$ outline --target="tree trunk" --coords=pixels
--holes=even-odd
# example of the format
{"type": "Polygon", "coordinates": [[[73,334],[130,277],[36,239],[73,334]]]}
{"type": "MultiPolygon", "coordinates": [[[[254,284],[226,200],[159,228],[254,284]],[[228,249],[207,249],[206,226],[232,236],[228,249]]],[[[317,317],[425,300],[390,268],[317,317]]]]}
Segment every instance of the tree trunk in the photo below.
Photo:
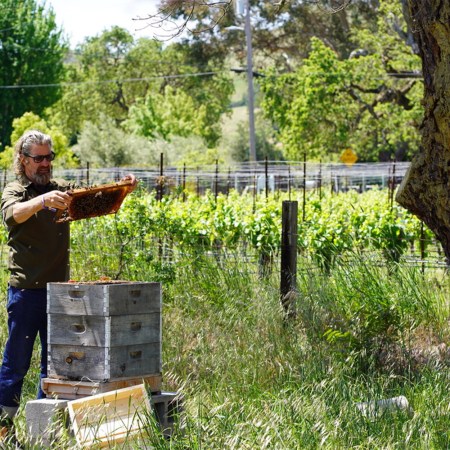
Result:
{"type": "Polygon", "coordinates": [[[448,262],[450,262],[450,90],[450,2],[439,0],[410,0],[409,5],[413,30],[421,54],[424,85],[424,117],[421,126],[421,149],[412,162],[410,168],[399,188],[396,199],[399,203],[422,220],[433,231],[443,247],[448,262]]]}

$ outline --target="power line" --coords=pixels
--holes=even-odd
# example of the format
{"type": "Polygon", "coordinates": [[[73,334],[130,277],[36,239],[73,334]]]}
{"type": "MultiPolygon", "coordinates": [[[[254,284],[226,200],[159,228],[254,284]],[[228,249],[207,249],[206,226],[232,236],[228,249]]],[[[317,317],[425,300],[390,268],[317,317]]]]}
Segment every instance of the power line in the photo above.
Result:
{"type": "Polygon", "coordinates": [[[96,84],[122,83],[130,83],[144,81],[149,81],[157,79],[172,79],[193,77],[210,76],[222,73],[224,72],[213,71],[215,72],[205,72],[184,74],[172,75],[161,75],[150,77],[133,78],[123,79],[115,79],[96,81],[67,82],[58,83],[40,84],[18,85],[12,85],[0,86],[0,89],[11,89],[32,88],[55,87],[73,86],[77,85],[96,84]]]}
{"type": "MultiPolygon", "coordinates": [[[[121,83],[131,83],[143,81],[149,81],[159,79],[173,79],[193,77],[211,76],[223,73],[226,71],[207,71],[209,72],[204,72],[181,74],[157,75],[150,77],[129,78],[123,79],[114,79],[90,81],[68,82],[41,84],[13,85],[8,85],[0,86],[0,89],[21,89],[54,87],[61,87],[93,84],[91,85],[100,84],[107,84],[120,82],[121,83]]],[[[421,73],[415,72],[406,72],[401,74],[401,76],[398,74],[386,73],[388,77],[401,79],[410,78],[420,78],[422,77],[421,73]]],[[[329,75],[329,73],[316,72],[312,72],[308,75],[329,75]]],[[[231,68],[231,72],[240,72],[245,70],[243,69],[239,69],[231,68]]],[[[383,77],[372,77],[371,79],[383,80],[383,77]]],[[[284,74],[276,74],[275,77],[279,77],[284,74]]],[[[265,76],[262,74],[258,73],[257,76],[265,76]]]]}

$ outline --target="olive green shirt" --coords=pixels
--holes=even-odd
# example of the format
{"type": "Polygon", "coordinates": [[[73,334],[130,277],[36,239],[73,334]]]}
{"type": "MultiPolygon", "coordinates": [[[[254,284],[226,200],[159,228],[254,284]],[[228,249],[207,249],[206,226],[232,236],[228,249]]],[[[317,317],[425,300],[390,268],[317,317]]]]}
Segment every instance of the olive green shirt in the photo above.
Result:
{"type": "Polygon", "coordinates": [[[66,191],[73,187],[69,183],[63,180],[51,180],[48,185],[38,187],[31,183],[22,184],[18,181],[9,183],[4,189],[1,200],[1,208],[3,219],[8,232],[9,257],[8,266],[10,273],[10,285],[17,288],[26,289],[46,288],[47,282],[60,282],[69,280],[69,248],[70,230],[69,223],[55,223],[54,218],[56,213],[52,211],[43,209],[36,213],[23,223],[17,223],[13,217],[13,205],[19,202],[24,202],[42,194],[54,190],[66,191]]]}

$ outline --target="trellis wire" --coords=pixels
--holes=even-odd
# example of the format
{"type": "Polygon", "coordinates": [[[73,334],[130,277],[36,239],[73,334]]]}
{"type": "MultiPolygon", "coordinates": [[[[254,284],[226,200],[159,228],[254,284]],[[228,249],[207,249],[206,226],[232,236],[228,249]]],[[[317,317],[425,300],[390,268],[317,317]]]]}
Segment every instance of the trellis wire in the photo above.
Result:
{"type": "MultiPolygon", "coordinates": [[[[187,189],[195,191],[200,195],[209,190],[214,193],[216,181],[218,193],[226,193],[231,187],[240,192],[250,192],[255,190],[259,193],[265,190],[289,192],[293,189],[316,189],[320,192],[327,179],[333,192],[352,190],[362,192],[375,188],[395,188],[400,182],[409,166],[409,162],[367,163],[357,163],[351,166],[335,163],[307,162],[306,160],[299,162],[288,162],[264,161],[259,164],[246,163],[226,165],[215,164],[199,167],[188,167],[184,165],[180,168],[164,166],[164,158],[162,153],[159,166],[149,167],[91,168],[87,162],[86,168],[70,169],[54,169],[55,176],[62,177],[83,186],[105,183],[118,180],[127,173],[132,172],[138,177],[142,185],[152,190],[159,185],[158,180],[164,179],[164,190],[166,195],[183,186],[183,179],[187,189]],[[194,188],[196,182],[198,189],[194,188]]],[[[3,186],[15,178],[13,171],[3,171],[3,186]]]]}

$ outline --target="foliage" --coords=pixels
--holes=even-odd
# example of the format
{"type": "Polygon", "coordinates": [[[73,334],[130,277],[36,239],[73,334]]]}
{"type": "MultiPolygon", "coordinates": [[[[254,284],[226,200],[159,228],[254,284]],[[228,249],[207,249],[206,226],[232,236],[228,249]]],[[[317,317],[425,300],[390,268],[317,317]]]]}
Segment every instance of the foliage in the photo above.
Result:
{"type": "MultiPolygon", "coordinates": [[[[260,114],[256,114],[255,128],[256,150],[257,161],[262,161],[267,157],[269,161],[280,161],[284,160],[284,156],[281,150],[276,143],[276,133],[270,121],[265,118],[260,114]]],[[[249,161],[249,126],[247,121],[238,124],[236,132],[231,136],[226,137],[225,141],[231,148],[231,155],[235,161],[249,161]]]]}
{"type": "Polygon", "coordinates": [[[153,150],[152,146],[148,140],[142,137],[127,133],[116,127],[113,119],[106,116],[101,116],[100,124],[98,126],[90,122],[86,122],[80,135],[77,144],[71,148],[77,155],[81,163],[88,163],[93,167],[110,167],[131,166],[138,167],[142,165],[156,165],[159,159],[159,155],[153,150]]]}
{"type": "Polygon", "coordinates": [[[58,85],[63,76],[63,59],[66,53],[67,47],[57,26],[53,9],[44,7],[34,0],[0,0],[0,13],[0,87],[0,102],[2,106],[0,114],[0,149],[9,144],[10,140],[13,119],[21,116],[28,111],[38,114],[42,113],[45,108],[55,102],[60,96],[58,85]],[[32,87],[39,84],[56,85],[37,88],[32,87]],[[19,87],[29,85],[30,87],[19,87]],[[16,88],[6,88],[12,86],[16,88]]]}
{"type": "Polygon", "coordinates": [[[157,155],[164,154],[164,162],[165,164],[181,168],[184,163],[188,165],[195,161],[199,166],[204,165],[209,165],[214,164],[216,160],[221,161],[221,155],[219,154],[217,149],[207,147],[203,139],[197,136],[182,137],[178,136],[172,136],[169,142],[162,139],[157,139],[151,142],[152,147],[157,155]]]}
{"type": "Polygon", "coordinates": [[[185,45],[173,44],[166,47],[154,40],[142,38],[135,41],[127,31],[118,27],[114,27],[97,36],[87,39],[76,51],[75,59],[67,71],[69,85],[65,86],[63,97],[49,112],[68,135],[75,136],[82,131],[86,121],[99,126],[103,116],[109,116],[119,126],[133,133],[152,139],[163,138],[168,140],[174,136],[201,136],[209,147],[213,147],[220,137],[220,116],[227,111],[233,85],[227,77],[216,72],[221,66],[212,62],[201,70],[191,63],[191,53],[185,45]],[[208,73],[199,76],[200,71],[208,73]]]}
{"type": "Polygon", "coordinates": [[[152,95],[146,97],[145,102],[138,102],[131,107],[128,119],[124,126],[129,130],[152,139],[159,137],[170,140],[172,135],[186,137],[192,134],[202,136],[203,122],[202,118],[205,114],[205,105],[202,105],[199,110],[192,97],[185,92],[181,91],[177,92],[170,86],[166,86],[163,94],[159,96],[152,95]]]}
{"type": "MultiPolygon", "coordinates": [[[[280,254],[281,209],[283,197],[272,195],[267,199],[259,197],[255,200],[249,195],[240,195],[232,190],[228,196],[220,194],[216,197],[212,194],[201,197],[186,193],[187,198],[172,196],[165,197],[160,201],[143,191],[135,194],[125,202],[117,216],[99,218],[91,224],[93,234],[107,235],[112,238],[105,243],[104,251],[97,250],[92,257],[94,262],[103,261],[102,266],[108,269],[107,276],[113,277],[126,271],[126,277],[135,277],[142,267],[161,263],[161,255],[175,261],[179,254],[191,253],[199,256],[214,253],[220,257],[220,253],[239,252],[249,258],[255,258],[280,254]],[[110,241],[114,238],[121,242],[119,255],[114,251],[110,241]]],[[[317,193],[311,192],[306,202],[305,221],[299,222],[298,245],[303,257],[317,265],[326,275],[344,260],[360,254],[372,259],[388,262],[390,269],[398,264],[409,249],[419,252],[423,237],[429,243],[433,236],[426,228],[422,236],[421,224],[416,218],[395,205],[391,206],[385,191],[373,191],[362,194],[354,192],[318,197],[317,193]]],[[[74,251],[81,251],[86,245],[88,235],[82,225],[75,223],[72,235],[74,251]]],[[[92,256],[86,256],[83,261],[89,261],[92,256]]]]}
{"type": "Polygon", "coordinates": [[[273,72],[261,81],[261,88],[265,95],[262,105],[267,116],[272,118],[274,122],[280,129],[280,138],[285,146],[287,157],[293,160],[301,160],[305,151],[310,159],[341,150],[347,141],[351,126],[348,119],[351,115],[348,109],[350,105],[345,101],[345,93],[339,87],[349,83],[349,73],[346,69],[345,63],[339,61],[336,54],[317,39],[312,39],[312,50],[309,57],[299,69],[293,74],[278,76],[273,72]]]}
{"type": "MultiPolygon", "coordinates": [[[[284,144],[288,158],[300,160],[305,152],[311,158],[335,159],[346,148],[353,148],[361,161],[373,161],[379,158],[404,158],[417,148],[418,142],[417,126],[421,113],[419,101],[420,92],[417,83],[409,81],[403,83],[388,79],[383,64],[385,57],[380,48],[361,57],[341,60],[329,47],[314,37],[311,42],[311,53],[301,66],[292,74],[279,75],[274,71],[269,72],[267,77],[261,80],[261,88],[265,95],[262,105],[266,115],[271,118],[279,128],[280,139],[284,144]]],[[[402,65],[401,59],[392,63],[402,65]]]]}
{"type": "MultiPolygon", "coordinates": [[[[283,70],[293,70],[310,51],[309,37],[316,36],[327,42],[340,56],[347,57],[354,48],[354,44],[347,38],[353,28],[367,29],[373,31],[376,27],[376,18],[379,6],[378,2],[359,0],[347,3],[345,9],[339,4],[290,1],[274,2],[263,0],[251,0],[251,6],[253,46],[259,64],[264,64],[261,59],[270,59],[275,65],[283,70]]],[[[149,18],[149,24],[157,25],[162,20],[169,18],[175,21],[172,35],[180,33],[186,28],[194,32],[188,35],[188,39],[200,47],[203,54],[212,55],[217,58],[218,53],[223,58],[231,52],[242,64],[246,56],[245,41],[242,37],[242,30],[230,30],[229,26],[242,26],[244,19],[235,7],[238,2],[223,0],[210,5],[198,1],[180,0],[167,0],[160,5],[160,14],[149,18]]]]}
{"type": "MultiPolygon", "coordinates": [[[[67,138],[65,136],[61,131],[55,127],[49,127],[46,121],[35,114],[28,112],[22,115],[22,117],[14,119],[12,124],[13,128],[11,138],[11,142],[13,143],[17,142],[24,132],[31,129],[37,129],[51,136],[53,143],[53,148],[57,157],[53,164],[55,168],[71,168],[76,167],[78,163],[71,149],[69,149],[67,138]]],[[[0,155],[0,166],[5,169],[11,166],[13,162],[14,148],[13,146],[6,146],[5,150],[0,155]]]]}
{"type": "Polygon", "coordinates": [[[100,124],[96,125],[90,122],[86,122],[76,144],[72,148],[82,164],[88,162],[93,167],[102,167],[106,166],[117,167],[121,166],[144,167],[159,165],[161,153],[164,158],[164,165],[183,167],[184,163],[188,164],[194,160],[200,165],[214,164],[220,157],[217,150],[207,148],[204,142],[201,138],[194,136],[185,137],[175,136],[168,142],[160,138],[153,140],[141,136],[126,132],[116,126],[112,120],[105,115],[100,124]]]}
{"type": "MultiPolygon", "coordinates": [[[[169,59],[178,60],[180,65],[174,71],[182,76],[188,75],[184,81],[170,84],[170,80],[160,88],[161,93],[148,92],[144,99],[139,100],[130,108],[129,117],[124,126],[139,134],[152,138],[160,136],[169,140],[173,136],[186,137],[192,135],[201,136],[211,148],[218,142],[221,134],[220,125],[220,118],[222,114],[229,111],[229,103],[233,88],[229,78],[220,74],[211,74],[207,76],[189,76],[198,70],[186,61],[186,49],[178,45],[170,47],[165,50],[165,57],[169,59]]],[[[217,68],[213,66],[207,66],[203,71],[212,73],[217,68]]]]}

